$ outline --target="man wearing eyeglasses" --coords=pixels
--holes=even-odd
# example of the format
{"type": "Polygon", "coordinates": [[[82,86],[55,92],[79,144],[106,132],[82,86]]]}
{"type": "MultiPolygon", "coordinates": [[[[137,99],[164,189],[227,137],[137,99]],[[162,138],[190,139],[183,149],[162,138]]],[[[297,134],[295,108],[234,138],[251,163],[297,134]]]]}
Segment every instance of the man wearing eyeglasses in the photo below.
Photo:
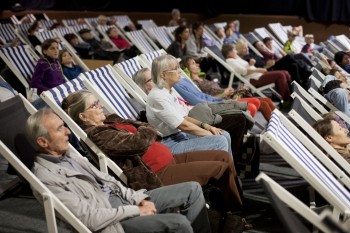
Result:
{"type": "MultiPolygon", "coordinates": [[[[63,121],[48,108],[43,108],[28,118],[26,126],[26,136],[38,153],[32,171],[67,207],[78,218],[92,231],[105,233],[114,232],[120,233],[127,232],[133,233],[142,232],[210,232],[208,217],[205,208],[205,202],[200,185],[195,182],[188,182],[147,191],[143,189],[137,191],[127,188],[113,177],[98,170],[83,157],[69,152],[69,145],[68,138],[70,131],[64,126],[63,121]]],[[[42,202],[42,196],[33,189],[35,197],[42,202]]],[[[95,108],[99,106],[98,101],[89,107],[95,108]]]]}

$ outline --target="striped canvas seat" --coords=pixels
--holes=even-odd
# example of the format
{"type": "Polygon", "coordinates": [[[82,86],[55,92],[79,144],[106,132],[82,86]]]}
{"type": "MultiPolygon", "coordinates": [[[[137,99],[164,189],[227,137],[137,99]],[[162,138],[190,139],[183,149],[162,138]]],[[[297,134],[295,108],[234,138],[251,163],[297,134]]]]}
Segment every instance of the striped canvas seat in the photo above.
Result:
{"type": "Polygon", "coordinates": [[[111,66],[107,65],[97,69],[87,72],[80,74],[79,77],[84,77],[92,83],[96,89],[105,96],[109,103],[106,107],[111,112],[117,113],[120,116],[126,119],[136,119],[138,115],[137,111],[134,107],[127,92],[126,92],[124,88],[116,78],[113,77],[117,75],[111,66]]]}
{"type": "Polygon", "coordinates": [[[139,50],[142,53],[148,53],[154,51],[152,50],[157,50],[159,49],[155,43],[147,36],[143,30],[139,30],[135,31],[125,32],[126,35],[139,50]]]}
{"type": "Polygon", "coordinates": [[[150,32],[152,33],[155,38],[164,49],[167,49],[173,41],[173,38],[171,38],[167,31],[166,27],[164,26],[160,26],[162,27],[155,27],[151,28],[150,32]]]}
{"type": "Polygon", "coordinates": [[[38,59],[38,56],[32,51],[28,45],[20,45],[22,46],[13,47],[1,48],[0,51],[0,55],[1,57],[9,67],[12,71],[20,80],[25,87],[29,87],[29,83],[31,79],[35,67],[38,59]]]}
{"type": "Polygon", "coordinates": [[[14,27],[10,24],[0,24],[0,35],[4,40],[5,38],[6,43],[8,43],[12,41],[13,39],[18,37],[15,32],[14,27]]]}
{"type": "Polygon", "coordinates": [[[350,214],[350,193],[344,186],[340,184],[338,180],[321,164],[319,160],[314,157],[305,147],[287,128],[285,124],[288,120],[282,113],[277,110],[275,110],[272,115],[268,126],[266,135],[264,136],[264,140],[278,153],[316,190],[334,207],[334,211],[339,213],[347,218],[350,214]]]}

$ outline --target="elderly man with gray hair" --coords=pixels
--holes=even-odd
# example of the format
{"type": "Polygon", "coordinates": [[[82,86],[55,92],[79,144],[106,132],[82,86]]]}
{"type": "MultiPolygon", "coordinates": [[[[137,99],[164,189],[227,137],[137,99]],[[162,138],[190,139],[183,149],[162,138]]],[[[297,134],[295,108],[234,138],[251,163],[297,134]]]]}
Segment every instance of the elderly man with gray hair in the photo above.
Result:
{"type": "MultiPolygon", "coordinates": [[[[69,146],[68,137],[70,133],[69,129],[65,127],[63,121],[48,108],[43,108],[28,118],[26,126],[26,136],[38,153],[32,171],[72,212],[78,218],[93,232],[116,232],[120,233],[127,232],[135,233],[140,232],[211,232],[204,199],[200,185],[195,182],[187,182],[147,191],[143,189],[136,191],[126,187],[113,177],[98,170],[84,158],[69,152],[69,146]]],[[[42,197],[34,191],[34,195],[42,202],[42,197]]]]}

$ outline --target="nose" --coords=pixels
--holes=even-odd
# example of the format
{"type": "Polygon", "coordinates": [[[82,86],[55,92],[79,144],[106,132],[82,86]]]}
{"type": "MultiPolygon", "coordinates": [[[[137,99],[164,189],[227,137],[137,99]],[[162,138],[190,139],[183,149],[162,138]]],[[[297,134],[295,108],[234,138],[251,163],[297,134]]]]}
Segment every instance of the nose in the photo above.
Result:
{"type": "Polygon", "coordinates": [[[66,133],[65,131],[66,135],[70,135],[71,133],[71,132],[66,126],[65,129],[66,133]]]}

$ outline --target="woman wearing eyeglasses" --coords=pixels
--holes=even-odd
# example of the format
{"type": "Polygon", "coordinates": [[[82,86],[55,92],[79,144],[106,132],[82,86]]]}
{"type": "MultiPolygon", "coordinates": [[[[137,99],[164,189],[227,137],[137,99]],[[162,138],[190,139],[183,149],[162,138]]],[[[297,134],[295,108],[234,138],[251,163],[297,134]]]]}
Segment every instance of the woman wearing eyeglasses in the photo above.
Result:
{"type": "Polygon", "coordinates": [[[106,115],[103,111],[103,107],[92,93],[86,90],[81,90],[71,94],[63,100],[62,107],[71,117],[75,122],[82,126],[90,139],[108,156],[120,166],[127,178],[129,187],[137,190],[143,188],[150,190],[161,186],[162,184],[167,185],[188,181],[196,181],[203,185],[210,183],[215,184],[223,191],[228,210],[232,210],[234,206],[239,206],[242,204],[235,180],[236,174],[233,162],[229,154],[225,151],[219,150],[192,152],[177,155],[174,157],[168,147],[161,143],[160,138],[157,132],[153,127],[146,123],[128,119],[123,119],[115,114],[106,115]]]}
{"type": "Polygon", "coordinates": [[[230,135],[225,131],[190,117],[185,112],[179,102],[177,96],[173,93],[172,88],[175,84],[179,82],[181,78],[181,69],[176,58],[171,55],[167,54],[158,57],[153,60],[151,71],[151,76],[155,85],[150,92],[147,98],[146,114],[148,122],[158,130],[162,135],[162,142],[170,148],[173,154],[177,154],[191,151],[206,150],[223,150],[227,151],[232,155],[230,135]]]}

